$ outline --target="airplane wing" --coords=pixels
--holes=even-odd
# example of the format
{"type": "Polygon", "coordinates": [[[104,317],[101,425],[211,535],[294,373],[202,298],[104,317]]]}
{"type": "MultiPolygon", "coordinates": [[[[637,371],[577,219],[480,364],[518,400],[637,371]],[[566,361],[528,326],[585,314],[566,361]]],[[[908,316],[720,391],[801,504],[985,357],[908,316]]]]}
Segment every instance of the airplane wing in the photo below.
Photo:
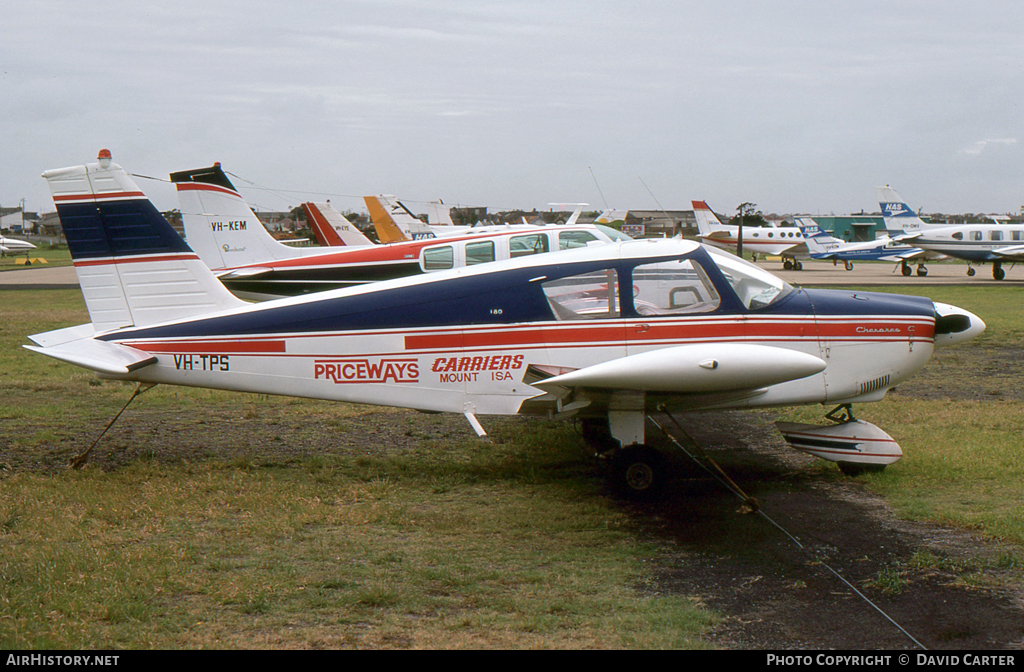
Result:
{"type": "Polygon", "coordinates": [[[563,411],[580,402],[574,398],[577,392],[588,390],[599,393],[621,391],[700,396],[701,401],[721,402],[720,395],[743,397],[758,393],[769,386],[811,376],[824,370],[827,364],[815,355],[769,346],[735,343],[685,345],[640,353],[573,370],[555,367],[529,367],[527,383],[546,392],[525,402],[523,410],[541,408],[545,401],[563,411]]]}
{"type": "Polygon", "coordinates": [[[270,267],[246,267],[238,269],[214,273],[219,279],[226,280],[251,279],[266,275],[274,272],[274,268],[270,267]]]}
{"type": "Polygon", "coordinates": [[[1015,245],[1013,246],[1009,246],[993,249],[992,253],[1004,259],[1024,259],[1024,245],[1015,245]]]}

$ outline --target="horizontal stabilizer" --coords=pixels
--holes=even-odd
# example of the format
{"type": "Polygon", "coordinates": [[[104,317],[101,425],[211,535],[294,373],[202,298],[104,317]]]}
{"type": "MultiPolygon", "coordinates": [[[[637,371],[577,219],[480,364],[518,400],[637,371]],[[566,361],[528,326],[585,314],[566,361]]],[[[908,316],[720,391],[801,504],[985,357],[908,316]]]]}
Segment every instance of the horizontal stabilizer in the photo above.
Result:
{"type": "Polygon", "coordinates": [[[623,357],[532,383],[539,389],[572,388],[593,388],[683,393],[710,393],[759,388],[811,376],[824,370],[827,363],[813,355],[770,346],[725,343],[677,346],[623,357]]]}
{"type": "Polygon", "coordinates": [[[41,347],[49,347],[61,345],[65,343],[82,339],[91,338],[96,332],[95,326],[91,323],[88,323],[28,336],[29,340],[41,347]]]}
{"type": "Polygon", "coordinates": [[[81,367],[102,373],[114,375],[123,375],[157,362],[157,358],[150,353],[126,346],[90,338],[83,338],[58,345],[46,347],[24,345],[26,349],[81,367]]]}

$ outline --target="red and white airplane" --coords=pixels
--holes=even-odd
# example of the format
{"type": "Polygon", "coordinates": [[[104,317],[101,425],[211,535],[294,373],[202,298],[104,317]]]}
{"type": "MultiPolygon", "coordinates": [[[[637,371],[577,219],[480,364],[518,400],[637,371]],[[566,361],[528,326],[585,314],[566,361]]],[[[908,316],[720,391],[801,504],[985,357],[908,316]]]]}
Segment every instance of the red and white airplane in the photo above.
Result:
{"type": "Polygon", "coordinates": [[[552,227],[521,226],[477,227],[440,227],[454,230],[451,235],[398,242],[392,244],[333,247],[294,247],[282,244],[269,234],[235,188],[218,163],[210,167],[172,173],[171,178],[178,190],[179,204],[188,245],[231,291],[246,299],[265,300],[439,271],[457,267],[566,249],[583,245],[610,243],[621,234],[607,227],[588,224],[552,227]]]}
{"type": "MultiPolygon", "coordinates": [[[[765,256],[782,256],[784,269],[802,270],[802,265],[798,258],[806,258],[810,255],[799,227],[795,226],[785,227],[744,227],[742,240],[744,252],[765,256]]],[[[692,201],[699,237],[703,242],[736,254],[740,240],[738,226],[723,224],[704,201],[692,201]]]]}
{"type": "MultiPolygon", "coordinates": [[[[586,247],[253,304],[243,302],[225,289],[118,165],[105,161],[44,172],[58,209],[92,322],[32,336],[30,350],[97,372],[103,378],[304,397],[464,414],[479,434],[485,434],[477,416],[518,414],[579,418],[592,445],[613,455],[615,479],[624,491],[641,497],[658,490],[665,477],[661,455],[645,444],[645,418],[649,412],[826,404],[848,407],[854,403],[875,401],[926,365],[934,347],[965,341],[984,331],[984,322],[968,311],[913,296],[796,288],[744,260],[683,239],[640,240],[586,247]]],[[[780,426],[797,448],[853,468],[880,468],[900,458],[900,447],[879,428],[847,416],[836,424],[780,426]]]]}
{"type": "Polygon", "coordinates": [[[354,225],[331,205],[329,201],[324,202],[306,202],[301,205],[318,244],[323,247],[340,247],[344,246],[357,247],[375,244],[368,238],[354,225]]]}

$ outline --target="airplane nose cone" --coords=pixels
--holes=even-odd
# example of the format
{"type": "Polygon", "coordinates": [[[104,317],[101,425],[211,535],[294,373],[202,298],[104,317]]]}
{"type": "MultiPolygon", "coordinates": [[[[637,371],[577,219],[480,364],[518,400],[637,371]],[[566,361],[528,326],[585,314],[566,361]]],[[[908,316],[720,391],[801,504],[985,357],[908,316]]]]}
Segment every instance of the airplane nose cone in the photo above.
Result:
{"type": "Polygon", "coordinates": [[[942,303],[934,303],[936,321],[935,322],[935,346],[940,347],[952,345],[970,340],[982,333],[986,327],[985,323],[977,316],[970,312],[958,307],[942,303]]]}

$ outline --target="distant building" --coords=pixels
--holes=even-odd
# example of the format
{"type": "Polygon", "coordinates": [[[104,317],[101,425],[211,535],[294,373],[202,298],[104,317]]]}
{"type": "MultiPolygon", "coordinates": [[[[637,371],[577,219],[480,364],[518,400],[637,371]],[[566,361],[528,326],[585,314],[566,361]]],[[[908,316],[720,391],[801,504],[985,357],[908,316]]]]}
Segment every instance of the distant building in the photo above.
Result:
{"type": "Polygon", "coordinates": [[[884,218],[880,215],[810,215],[822,230],[828,231],[836,238],[849,242],[871,241],[886,235],[884,218]]]}
{"type": "Polygon", "coordinates": [[[680,234],[693,236],[696,232],[696,220],[692,210],[640,210],[630,209],[624,221],[622,231],[634,237],[643,237],[647,238],[658,237],[670,238],[680,234]]]}
{"type": "Polygon", "coordinates": [[[37,213],[24,211],[22,207],[0,207],[0,229],[18,233],[30,233],[35,231],[36,227],[36,222],[40,219],[37,213]]]}

